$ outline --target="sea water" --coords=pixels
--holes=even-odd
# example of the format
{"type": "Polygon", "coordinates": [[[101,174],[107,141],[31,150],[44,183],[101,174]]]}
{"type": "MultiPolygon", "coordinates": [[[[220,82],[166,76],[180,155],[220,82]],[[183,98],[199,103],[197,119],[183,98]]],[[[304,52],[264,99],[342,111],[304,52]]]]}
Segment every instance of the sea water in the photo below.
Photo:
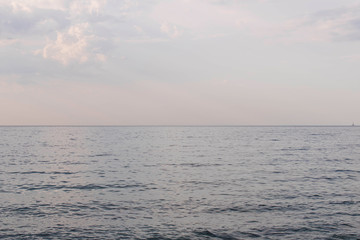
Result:
{"type": "Polygon", "coordinates": [[[0,239],[360,239],[360,128],[354,127],[0,127],[0,239]]]}

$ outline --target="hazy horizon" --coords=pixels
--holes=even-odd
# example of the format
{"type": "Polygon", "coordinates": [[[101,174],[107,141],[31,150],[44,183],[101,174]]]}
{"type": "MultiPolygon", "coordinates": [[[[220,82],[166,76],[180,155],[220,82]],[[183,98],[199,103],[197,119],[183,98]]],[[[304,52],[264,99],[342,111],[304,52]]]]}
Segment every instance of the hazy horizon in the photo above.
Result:
{"type": "Polygon", "coordinates": [[[350,124],[346,125],[310,125],[312,124],[304,125],[189,125],[191,124],[185,125],[102,125],[98,124],[88,125],[74,125],[66,124],[62,125],[50,124],[52,125],[49,124],[45,125],[0,125],[0,127],[135,127],[133,128],[140,127],[359,127],[358,125],[354,125],[350,124]]]}
{"type": "Polygon", "coordinates": [[[147,1],[125,0],[0,0],[0,12],[2,16],[0,38],[1,60],[0,83],[0,126],[60,125],[65,126],[81,125],[122,126],[283,126],[349,126],[360,121],[360,111],[355,109],[354,103],[360,102],[360,70],[358,66],[360,45],[360,2],[352,0],[295,0],[290,2],[285,0],[162,0],[147,1]]]}

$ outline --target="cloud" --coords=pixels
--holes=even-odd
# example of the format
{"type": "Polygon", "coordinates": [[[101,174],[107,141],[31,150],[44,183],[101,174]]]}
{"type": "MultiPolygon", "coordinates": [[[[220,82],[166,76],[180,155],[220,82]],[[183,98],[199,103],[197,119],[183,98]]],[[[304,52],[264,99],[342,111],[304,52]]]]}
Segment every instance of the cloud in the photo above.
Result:
{"type": "Polygon", "coordinates": [[[199,0],[181,0],[177,1],[161,1],[153,8],[151,16],[154,20],[160,23],[162,32],[167,33],[171,38],[179,32],[189,35],[196,38],[201,37],[223,36],[225,34],[231,34],[240,29],[252,25],[257,25],[259,20],[255,15],[241,7],[239,3],[231,1],[225,1],[215,0],[211,1],[199,0]]]}
{"type": "Polygon", "coordinates": [[[64,11],[66,10],[66,6],[69,4],[70,0],[0,0],[0,7],[11,7],[13,11],[22,11],[31,12],[35,9],[43,9],[60,10],[64,11]]]}
{"type": "Polygon", "coordinates": [[[18,39],[31,38],[40,35],[48,34],[56,30],[64,28],[70,24],[70,21],[67,17],[67,13],[62,8],[49,5],[48,8],[44,8],[48,5],[42,5],[43,1],[39,1],[37,5],[32,1],[9,1],[5,2],[0,0],[0,12],[2,20],[0,23],[1,31],[0,37],[1,39],[9,37],[20,38],[18,39]]]}
{"type": "Polygon", "coordinates": [[[105,61],[106,59],[105,52],[100,52],[106,48],[102,48],[99,44],[101,38],[95,30],[98,23],[104,21],[99,15],[101,10],[106,4],[107,0],[77,0],[73,1],[67,0],[17,0],[10,1],[0,0],[0,14],[2,15],[0,38],[0,46],[7,46],[17,42],[17,46],[25,53],[30,54],[36,53],[36,55],[41,56],[45,59],[50,59],[55,60],[67,65],[73,62],[83,63],[90,60],[105,61]]]}
{"type": "Polygon", "coordinates": [[[11,38],[9,39],[0,39],[0,47],[2,47],[14,44],[18,42],[19,41],[15,39],[11,39],[11,38]]]}
{"type": "Polygon", "coordinates": [[[81,63],[87,62],[92,58],[97,60],[96,54],[94,55],[90,46],[90,42],[95,38],[89,31],[89,24],[85,23],[81,23],[70,27],[67,31],[63,32],[58,32],[56,40],[52,41],[49,41],[47,45],[43,48],[42,52],[42,56],[46,59],[52,59],[60,62],[65,65],[66,65],[73,61],[81,63]]]}
{"type": "Polygon", "coordinates": [[[289,42],[307,42],[311,41],[315,42],[334,41],[356,41],[360,40],[360,5],[354,5],[345,7],[318,12],[306,15],[300,18],[287,21],[282,28],[282,32],[279,37],[281,40],[289,42]]]}
{"type": "Polygon", "coordinates": [[[79,15],[83,13],[94,14],[98,15],[101,9],[105,6],[106,2],[106,0],[78,0],[71,2],[71,3],[69,8],[72,14],[77,15],[79,15]]]}
{"type": "Polygon", "coordinates": [[[157,1],[141,2],[133,0],[18,0],[0,0],[0,14],[2,15],[0,41],[1,46],[7,46],[11,44],[7,39],[18,40],[18,47],[29,54],[36,52],[37,56],[41,56],[45,59],[58,61],[65,65],[73,63],[84,63],[92,60],[105,61],[112,49],[117,48],[119,42],[124,41],[140,43],[166,41],[184,36],[193,38],[221,36],[227,33],[232,33],[234,28],[239,29],[242,25],[247,24],[251,21],[244,11],[232,7],[238,5],[232,1],[216,0],[211,1],[199,0],[157,1]]]}
{"type": "Polygon", "coordinates": [[[170,25],[169,23],[163,22],[165,23],[162,23],[161,27],[161,31],[165,33],[170,37],[172,38],[176,38],[182,35],[182,31],[178,30],[178,27],[175,25],[170,25]]]}
{"type": "Polygon", "coordinates": [[[13,12],[28,12],[28,13],[32,11],[27,5],[21,2],[17,2],[13,1],[11,3],[13,12]]]}
{"type": "MultiPolygon", "coordinates": [[[[148,21],[147,15],[141,12],[153,5],[148,2],[140,4],[134,0],[0,0],[0,14],[2,18],[0,22],[0,45],[4,47],[17,43],[17,47],[24,53],[31,55],[35,52],[37,57],[42,57],[47,60],[54,60],[66,65],[74,63],[85,63],[93,60],[104,62],[108,58],[108,54],[118,47],[119,39],[126,41],[135,39],[140,40],[164,37],[160,29],[154,22],[148,21]]],[[[176,28],[167,34],[176,37],[181,33],[176,28]]]]}

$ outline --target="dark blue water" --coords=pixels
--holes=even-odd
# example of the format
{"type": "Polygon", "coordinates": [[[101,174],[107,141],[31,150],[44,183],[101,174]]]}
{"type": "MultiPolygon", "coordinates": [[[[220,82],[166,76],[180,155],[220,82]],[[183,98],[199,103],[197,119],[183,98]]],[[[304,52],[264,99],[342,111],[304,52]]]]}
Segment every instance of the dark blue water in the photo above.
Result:
{"type": "Polygon", "coordinates": [[[0,239],[360,239],[360,128],[354,127],[0,127],[0,239]]]}

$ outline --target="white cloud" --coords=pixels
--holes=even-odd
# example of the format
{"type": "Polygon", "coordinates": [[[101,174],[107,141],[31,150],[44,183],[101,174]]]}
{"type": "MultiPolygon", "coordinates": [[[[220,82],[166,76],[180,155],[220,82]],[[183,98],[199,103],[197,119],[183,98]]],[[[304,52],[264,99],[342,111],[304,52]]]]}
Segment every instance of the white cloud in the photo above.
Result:
{"type": "Polygon", "coordinates": [[[46,59],[52,59],[60,62],[65,65],[66,65],[73,61],[81,63],[87,62],[91,58],[95,56],[91,51],[90,45],[90,41],[94,39],[94,36],[89,33],[89,23],[83,23],[77,25],[71,26],[67,31],[63,32],[58,32],[57,37],[55,41],[51,41],[46,45],[42,51],[42,56],[46,59]]]}
{"type": "Polygon", "coordinates": [[[94,14],[98,14],[102,7],[104,7],[106,3],[106,0],[79,0],[71,2],[70,6],[70,10],[73,14],[78,15],[83,13],[94,14]]]}
{"type": "MultiPolygon", "coordinates": [[[[18,47],[23,49],[22,51],[30,54],[34,53],[34,49],[42,48],[41,55],[46,59],[52,59],[60,62],[64,64],[68,64],[72,62],[78,62],[83,63],[95,58],[100,61],[105,61],[106,57],[96,45],[92,45],[97,41],[92,41],[98,38],[96,32],[90,32],[90,23],[94,26],[97,22],[96,17],[105,5],[107,0],[15,0],[0,0],[0,13],[3,19],[0,23],[1,30],[0,37],[0,46],[9,46],[15,42],[19,42],[18,47]],[[53,38],[56,33],[55,40],[48,40],[53,38]]],[[[38,55],[40,51],[35,51],[38,55]]]]}
{"type": "Polygon", "coordinates": [[[164,22],[163,24],[162,22],[161,28],[160,28],[162,32],[166,33],[169,37],[174,38],[176,38],[182,35],[182,31],[178,30],[178,27],[176,25],[172,25],[168,23],[164,22]]]}
{"type": "Polygon", "coordinates": [[[0,7],[10,7],[14,12],[21,11],[29,12],[33,12],[34,9],[43,9],[60,10],[65,11],[70,0],[0,0],[0,7]]]}
{"type": "Polygon", "coordinates": [[[172,36],[176,35],[177,32],[182,33],[177,29],[181,28],[183,32],[191,35],[197,37],[221,35],[233,32],[244,27],[258,24],[259,19],[236,3],[226,1],[184,0],[177,1],[160,1],[154,8],[151,17],[156,21],[162,24],[161,30],[172,36]]]}
{"type": "Polygon", "coordinates": [[[12,1],[11,4],[13,12],[28,12],[28,13],[33,11],[25,4],[21,2],[18,2],[12,1]]]}
{"type": "Polygon", "coordinates": [[[14,44],[15,43],[19,41],[15,39],[0,39],[0,47],[3,47],[14,44]]]}
{"type": "Polygon", "coordinates": [[[99,53],[95,55],[97,60],[101,62],[105,62],[107,58],[106,57],[104,54],[101,54],[99,53]]]}

